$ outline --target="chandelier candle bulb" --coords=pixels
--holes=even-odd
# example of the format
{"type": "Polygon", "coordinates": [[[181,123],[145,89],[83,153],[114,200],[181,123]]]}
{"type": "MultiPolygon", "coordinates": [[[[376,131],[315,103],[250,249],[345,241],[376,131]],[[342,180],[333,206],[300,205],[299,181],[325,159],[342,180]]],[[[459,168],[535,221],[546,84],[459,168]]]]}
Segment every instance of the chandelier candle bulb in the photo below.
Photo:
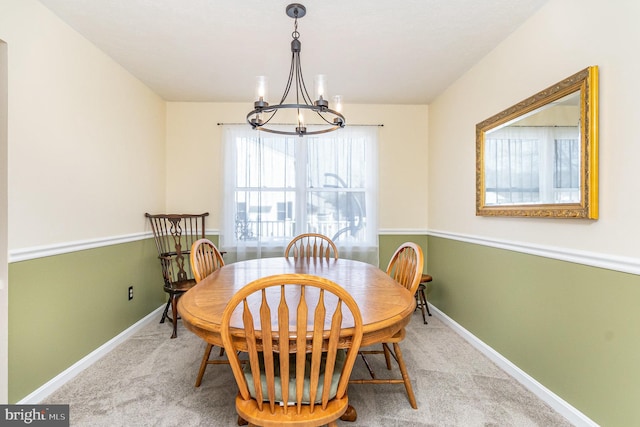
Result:
{"type": "Polygon", "coordinates": [[[256,96],[255,98],[257,103],[260,102],[262,106],[268,106],[267,99],[267,84],[268,84],[266,76],[256,76],[256,96]]]}
{"type": "Polygon", "coordinates": [[[316,102],[315,104],[321,106],[324,104],[324,106],[328,106],[328,102],[326,100],[329,98],[327,94],[327,80],[325,75],[320,74],[315,76],[315,80],[316,102]]]}
{"type": "Polygon", "coordinates": [[[300,136],[302,137],[306,132],[306,128],[304,125],[304,118],[302,112],[299,112],[298,117],[298,125],[296,128],[296,133],[300,136]]]}
{"type": "Polygon", "coordinates": [[[333,98],[334,105],[334,109],[338,112],[342,113],[342,99],[341,95],[335,95],[333,98]]]}

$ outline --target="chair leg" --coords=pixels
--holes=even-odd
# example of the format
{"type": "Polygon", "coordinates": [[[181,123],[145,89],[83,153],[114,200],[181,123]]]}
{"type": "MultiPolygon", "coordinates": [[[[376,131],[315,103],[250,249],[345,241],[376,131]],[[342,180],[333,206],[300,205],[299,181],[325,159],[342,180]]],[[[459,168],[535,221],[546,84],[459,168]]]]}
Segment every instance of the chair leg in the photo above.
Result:
{"type": "Polygon", "coordinates": [[[171,296],[172,314],[173,332],[171,336],[172,339],[177,337],[177,321],[178,317],[177,308],[177,303],[178,295],[174,294],[171,296]]]}
{"type": "Polygon", "coordinates": [[[428,308],[426,300],[425,291],[424,289],[419,289],[418,292],[418,296],[419,296],[422,314],[424,324],[428,324],[427,319],[426,321],[425,308],[430,317],[431,315],[428,308]]]}
{"type": "Polygon", "coordinates": [[[169,306],[170,308],[171,301],[171,297],[169,297],[169,298],[166,305],[160,322],[161,324],[165,322],[165,320],[168,316],[167,317],[169,306]]]}
{"type": "MultiPolygon", "coordinates": [[[[372,379],[375,379],[375,373],[369,363],[366,357],[365,356],[364,352],[360,351],[359,354],[361,357],[367,368],[372,379]]],[[[374,352],[372,353],[377,353],[375,352],[374,352]]]]}
{"type": "Polygon", "coordinates": [[[390,370],[392,369],[390,358],[390,350],[387,344],[385,343],[382,344],[385,358],[387,369],[390,370]]]}
{"type": "Polygon", "coordinates": [[[427,303],[426,294],[425,292],[427,291],[423,291],[423,294],[424,302],[428,315],[428,316],[432,316],[430,312],[428,304],[427,303]]]}
{"type": "Polygon", "coordinates": [[[398,343],[393,343],[394,347],[395,356],[401,372],[408,398],[413,409],[417,409],[417,405],[415,395],[414,395],[411,383],[404,361],[400,347],[398,343]]]}
{"type": "Polygon", "coordinates": [[[201,363],[198,375],[196,380],[195,387],[199,387],[201,384],[204,373],[213,347],[213,345],[207,343],[207,344],[201,363]]]}

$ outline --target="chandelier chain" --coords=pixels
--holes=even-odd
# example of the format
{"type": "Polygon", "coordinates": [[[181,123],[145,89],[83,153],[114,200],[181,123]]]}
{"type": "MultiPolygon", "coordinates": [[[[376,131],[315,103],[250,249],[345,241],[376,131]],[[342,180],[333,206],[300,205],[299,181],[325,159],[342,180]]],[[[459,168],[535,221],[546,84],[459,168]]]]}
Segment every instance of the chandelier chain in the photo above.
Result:
{"type": "Polygon", "coordinates": [[[295,13],[296,17],[294,20],[294,30],[292,33],[292,35],[293,39],[298,40],[300,35],[300,34],[298,31],[298,25],[297,14],[297,10],[295,13]]]}

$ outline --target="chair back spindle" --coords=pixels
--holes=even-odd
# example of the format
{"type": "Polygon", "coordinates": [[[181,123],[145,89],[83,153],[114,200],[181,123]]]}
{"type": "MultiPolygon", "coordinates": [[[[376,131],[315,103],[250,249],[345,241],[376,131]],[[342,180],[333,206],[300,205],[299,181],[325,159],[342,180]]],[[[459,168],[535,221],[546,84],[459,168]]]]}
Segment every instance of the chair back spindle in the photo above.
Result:
{"type": "Polygon", "coordinates": [[[338,250],[334,242],[328,237],[324,235],[315,233],[306,233],[297,236],[291,241],[285,250],[285,257],[293,256],[295,258],[304,258],[308,259],[313,258],[325,258],[328,260],[332,257],[338,260],[338,250]]]}
{"type": "Polygon", "coordinates": [[[412,242],[406,242],[399,246],[393,255],[387,267],[387,274],[407,289],[414,295],[417,290],[421,279],[424,261],[421,247],[412,242]]]}
{"type": "Polygon", "coordinates": [[[190,252],[190,264],[196,283],[198,283],[203,279],[218,269],[225,265],[222,254],[217,248],[213,242],[206,238],[204,239],[198,239],[192,244],[190,252]]]}

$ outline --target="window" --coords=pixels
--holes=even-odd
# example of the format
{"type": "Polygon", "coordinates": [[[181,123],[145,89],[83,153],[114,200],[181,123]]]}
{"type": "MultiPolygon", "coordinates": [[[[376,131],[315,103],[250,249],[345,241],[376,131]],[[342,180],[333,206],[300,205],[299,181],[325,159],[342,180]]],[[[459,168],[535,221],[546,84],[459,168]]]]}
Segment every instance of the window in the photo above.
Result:
{"type": "Polygon", "coordinates": [[[334,240],[342,257],[362,260],[377,265],[377,128],[361,126],[318,135],[304,137],[279,135],[256,131],[244,126],[225,126],[224,143],[225,156],[224,211],[223,227],[221,231],[221,247],[237,260],[259,257],[281,256],[290,240],[298,234],[308,232],[325,234],[334,240]]]}

